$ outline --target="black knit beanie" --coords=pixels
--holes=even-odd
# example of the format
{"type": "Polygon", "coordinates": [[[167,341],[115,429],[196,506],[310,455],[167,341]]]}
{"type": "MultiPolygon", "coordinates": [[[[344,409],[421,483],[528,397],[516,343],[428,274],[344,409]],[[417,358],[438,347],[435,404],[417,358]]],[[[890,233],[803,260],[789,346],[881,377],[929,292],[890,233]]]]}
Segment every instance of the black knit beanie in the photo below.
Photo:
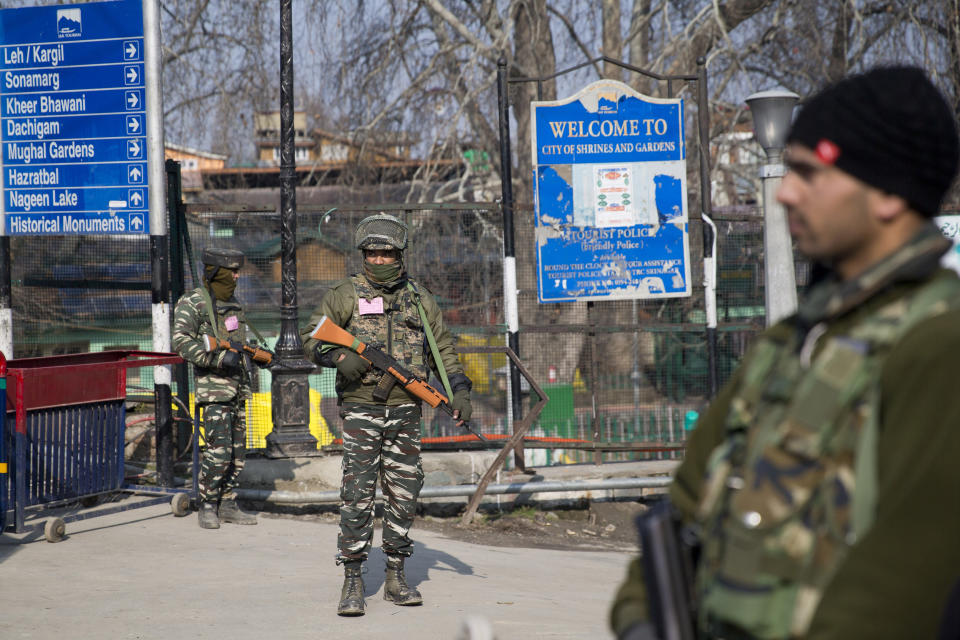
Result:
{"type": "Polygon", "coordinates": [[[941,93],[918,67],[884,67],[849,77],[824,89],[813,97],[801,108],[786,141],[796,142],[814,151],[820,160],[830,164],[883,191],[903,197],[912,207],[925,216],[934,216],[957,171],[959,142],[954,114],[941,93]]]}

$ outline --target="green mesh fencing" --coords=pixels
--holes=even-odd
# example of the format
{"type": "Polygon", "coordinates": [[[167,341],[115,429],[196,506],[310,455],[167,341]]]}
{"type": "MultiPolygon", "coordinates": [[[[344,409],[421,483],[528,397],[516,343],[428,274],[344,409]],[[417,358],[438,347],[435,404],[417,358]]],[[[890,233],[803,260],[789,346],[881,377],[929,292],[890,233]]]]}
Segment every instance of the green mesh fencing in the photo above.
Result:
{"type": "MultiPolygon", "coordinates": [[[[594,460],[594,453],[577,449],[594,443],[648,443],[653,447],[683,442],[692,412],[702,410],[709,396],[703,286],[701,222],[690,221],[692,296],[685,299],[537,304],[531,209],[518,206],[516,224],[521,360],[551,398],[530,434],[551,439],[550,449],[527,449],[531,465],[594,460]]],[[[150,269],[149,238],[77,237],[12,238],[14,340],[17,357],[117,348],[151,349],[150,269]]],[[[408,270],[434,293],[462,349],[465,367],[474,384],[474,421],[485,433],[510,434],[507,418],[508,361],[502,353],[469,353],[471,347],[504,346],[502,213],[495,203],[444,205],[405,205],[388,209],[410,226],[410,245],[404,257],[408,270]]],[[[185,217],[194,260],[184,259],[186,291],[195,286],[200,253],[205,246],[239,249],[248,256],[236,290],[252,323],[273,347],[280,326],[281,282],[279,216],[276,211],[232,210],[219,205],[188,205],[185,217]]],[[[756,209],[715,211],[718,234],[718,375],[725,381],[757,331],[763,327],[762,219],[756,209]]],[[[360,268],[360,254],[353,246],[356,223],[381,207],[348,205],[300,208],[297,215],[298,309],[303,326],[329,286],[360,268]]],[[[311,430],[323,446],[340,436],[332,369],[310,375],[311,430]]],[[[259,449],[270,430],[270,372],[263,370],[256,375],[254,397],[248,405],[249,447],[259,449]]],[[[423,423],[424,437],[462,435],[446,416],[427,409],[423,423]]],[[[676,452],[612,451],[602,459],[676,456],[676,452]]],[[[131,371],[131,386],[152,389],[152,371],[148,368],[131,371]]],[[[535,399],[523,384],[523,407],[531,407],[535,399]]],[[[806,266],[798,261],[798,284],[806,284],[806,266]]]]}

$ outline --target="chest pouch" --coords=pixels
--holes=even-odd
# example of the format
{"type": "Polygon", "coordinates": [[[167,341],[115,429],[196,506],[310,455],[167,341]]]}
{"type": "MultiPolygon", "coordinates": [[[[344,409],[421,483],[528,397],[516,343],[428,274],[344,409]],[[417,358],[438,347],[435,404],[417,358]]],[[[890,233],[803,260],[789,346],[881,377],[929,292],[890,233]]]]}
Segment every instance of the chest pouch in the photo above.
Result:
{"type": "Polygon", "coordinates": [[[707,518],[712,541],[705,550],[704,612],[723,612],[723,618],[762,637],[787,637],[806,626],[818,600],[820,589],[846,549],[851,523],[851,503],[855,487],[855,454],[861,428],[874,417],[872,388],[877,377],[868,342],[843,337],[830,339],[808,369],[801,366],[792,349],[782,346],[752,389],[745,390],[731,409],[727,427],[736,429],[742,421],[753,425],[731,443],[712,465],[720,474],[715,483],[712,514],[707,518]]]}

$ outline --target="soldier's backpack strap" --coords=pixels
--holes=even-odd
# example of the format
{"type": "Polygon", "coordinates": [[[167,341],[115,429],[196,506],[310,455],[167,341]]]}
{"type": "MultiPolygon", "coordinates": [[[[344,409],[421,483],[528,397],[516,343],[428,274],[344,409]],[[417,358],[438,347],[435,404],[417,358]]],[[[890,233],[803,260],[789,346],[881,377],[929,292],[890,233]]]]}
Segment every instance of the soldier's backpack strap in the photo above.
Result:
{"type": "Polygon", "coordinates": [[[417,307],[437,370],[449,400],[453,395],[444,364],[440,355],[438,347],[431,327],[422,304],[420,294],[408,279],[407,286],[413,297],[417,307]]]}
{"type": "MultiPolygon", "coordinates": [[[[854,469],[856,491],[851,503],[851,524],[854,535],[859,539],[870,529],[875,519],[878,488],[878,476],[879,424],[877,411],[873,411],[858,434],[857,453],[854,469]]],[[[893,328],[891,333],[881,339],[891,344],[895,344],[920,322],[960,306],[960,281],[953,277],[939,277],[925,285],[908,303],[907,309],[900,320],[893,328]]],[[[879,406],[878,391],[874,388],[872,402],[879,406]]]]}
{"type": "MultiPolygon", "coordinates": [[[[857,436],[857,453],[854,463],[854,483],[856,490],[851,502],[851,513],[850,518],[851,530],[856,539],[861,539],[874,524],[878,490],[879,420],[875,410],[865,422],[857,436]]],[[[876,388],[871,394],[870,402],[879,405],[876,388]]]]}
{"type": "Polygon", "coordinates": [[[216,308],[212,298],[206,287],[202,286],[200,288],[203,299],[207,308],[209,319],[216,338],[219,340],[221,339],[216,316],[216,308]]]}

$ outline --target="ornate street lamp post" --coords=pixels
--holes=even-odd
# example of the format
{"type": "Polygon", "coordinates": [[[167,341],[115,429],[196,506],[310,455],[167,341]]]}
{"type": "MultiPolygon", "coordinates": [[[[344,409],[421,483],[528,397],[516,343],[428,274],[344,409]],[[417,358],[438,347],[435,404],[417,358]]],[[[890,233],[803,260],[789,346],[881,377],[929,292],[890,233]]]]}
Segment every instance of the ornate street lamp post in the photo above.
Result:
{"type": "Polygon", "coordinates": [[[798,95],[789,91],[773,90],[753,94],[745,99],[753,115],[754,135],[766,154],[766,162],[761,168],[760,175],[763,185],[765,306],[767,327],[794,312],[797,307],[796,279],[791,241],[784,208],[776,200],[776,192],[786,171],[782,161],[782,154],[793,111],[798,101],[798,95]]]}
{"type": "Polygon", "coordinates": [[[317,440],[309,433],[309,388],[308,375],[315,367],[304,358],[303,347],[298,330],[298,317],[296,263],[296,221],[293,86],[292,0],[280,0],[280,101],[281,105],[280,156],[280,184],[281,283],[282,289],[280,335],[276,344],[277,366],[273,367],[271,389],[273,430],[266,438],[266,456],[272,458],[318,455],[317,440]]]}

